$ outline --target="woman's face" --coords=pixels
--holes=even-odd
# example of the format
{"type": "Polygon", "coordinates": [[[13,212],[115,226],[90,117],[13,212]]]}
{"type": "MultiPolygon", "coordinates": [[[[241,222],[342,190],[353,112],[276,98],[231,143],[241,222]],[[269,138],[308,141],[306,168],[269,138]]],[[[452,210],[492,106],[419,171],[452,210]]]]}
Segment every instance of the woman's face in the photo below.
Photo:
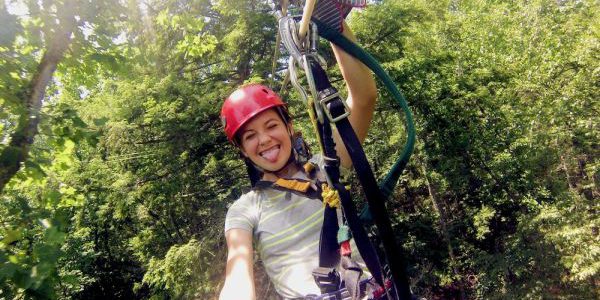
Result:
{"type": "Polygon", "coordinates": [[[277,171],[283,168],[286,164],[291,154],[291,142],[287,124],[282,119],[275,109],[269,109],[259,114],[253,118],[243,126],[240,132],[240,142],[242,153],[258,166],[267,171],[277,171]]]}

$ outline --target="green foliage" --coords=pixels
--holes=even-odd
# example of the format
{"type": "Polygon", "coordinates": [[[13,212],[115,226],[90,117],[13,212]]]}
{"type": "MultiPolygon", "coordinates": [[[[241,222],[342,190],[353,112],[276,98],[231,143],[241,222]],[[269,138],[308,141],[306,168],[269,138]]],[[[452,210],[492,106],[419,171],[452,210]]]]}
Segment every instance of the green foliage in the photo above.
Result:
{"type": "MultiPolygon", "coordinates": [[[[244,166],[221,132],[219,114],[221,100],[240,83],[268,80],[277,25],[265,1],[189,1],[155,0],[142,3],[134,1],[77,1],[78,24],[69,52],[60,64],[44,103],[40,127],[28,159],[0,196],[0,298],[155,298],[215,298],[223,280],[225,257],[222,223],[228,206],[248,187],[244,166]]],[[[413,290],[426,298],[510,299],[589,299],[598,294],[598,220],[600,136],[597,123],[599,90],[599,8],[595,1],[552,1],[504,2],[411,0],[407,1],[378,1],[350,16],[350,23],[362,45],[380,60],[408,98],[417,123],[418,147],[389,204],[396,232],[408,254],[413,290]]],[[[29,16],[14,16],[0,3],[0,72],[0,151],[6,148],[25,110],[21,100],[52,29],[57,14],[45,2],[25,1],[29,16]]],[[[376,114],[365,147],[377,175],[382,177],[398,155],[405,136],[403,121],[385,91],[381,91],[376,114]]],[[[314,137],[296,92],[288,94],[296,125],[314,145],[314,137]]],[[[258,294],[266,299],[274,295],[259,261],[255,269],[258,294]]],[[[331,68],[332,78],[339,78],[339,71],[331,68]]],[[[14,160],[5,150],[3,160],[14,160]]]]}
{"type": "MultiPolygon", "coordinates": [[[[578,77],[598,78],[593,71],[599,64],[590,60],[598,54],[597,24],[589,19],[599,13],[589,2],[570,2],[558,3],[543,1],[527,3],[496,4],[470,1],[443,3],[427,3],[422,1],[392,2],[373,6],[353,19],[359,38],[385,65],[407,96],[414,112],[423,149],[417,151],[415,160],[440,176],[426,182],[418,165],[409,171],[400,185],[405,187],[398,196],[398,209],[409,215],[396,220],[409,250],[422,241],[428,244],[429,237],[411,234],[423,226],[449,236],[456,259],[452,259],[449,252],[428,253],[419,247],[412,258],[419,268],[413,277],[422,279],[416,286],[439,286],[440,290],[427,288],[421,293],[435,298],[440,292],[449,298],[459,287],[475,298],[588,297],[595,290],[590,279],[567,284],[559,274],[572,274],[561,261],[566,253],[554,251],[548,243],[550,236],[528,230],[525,241],[518,238],[521,225],[535,218],[540,202],[555,208],[559,202],[574,203],[573,195],[587,199],[598,199],[597,162],[597,134],[592,128],[598,91],[594,80],[578,81],[578,77]],[[444,226],[431,225],[426,213],[429,198],[438,203],[447,216],[444,226]],[[442,265],[432,265],[434,277],[425,263],[434,261],[435,255],[448,260],[442,265]],[[519,264],[538,258],[536,270],[519,264]],[[385,36],[395,36],[394,43],[380,42],[385,36]],[[586,95],[571,97],[576,89],[586,95]],[[586,141],[579,142],[575,135],[586,141]]],[[[396,136],[403,136],[402,130],[390,132],[389,127],[399,128],[403,124],[388,113],[385,94],[380,104],[380,121],[376,116],[373,137],[385,136],[387,141],[396,141],[396,136]]],[[[376,166],[390,164],[384,160],[398,145],[375,140],[366,140],[372,152],[381,153],[373,157],[376,166]]],[[[579,220],[592,228],[594,222],[570,215],[560,223],[565,227],[569,220],[579,220]]],[[[587,263],[587,274],[597,278],[593,264],[587,263]]],[[[578,231],[577,237],[586,236],[578,231]]]]}
{"type": "Polygon", "coordinates": [[[214,280],[212,272],[208,269],[201,268],[204,266],[208,266],[216,259],[216,255],[205,248],[207,247],[193,238],[186,244],[179,246],[175,245],[171,247],[163,259],[151,259],[148,268],[148,270],[144,276],[143,282],[147,284],[159,294],[164,293],[179,299],[193,299],[211,292],[212,288],[208,283],[214,280]],[[189,287],[194,287],[200,290],[196,290],[189,287]]]}
{"type": "Polygon", "coordinates": [[[484,239],[486,234],[490,233],[489,223],[492,218],[495,214],[495,210],[491,208],[485,206],[473,217],[473,225],[476,232],[476,238],[480,240],[484,239]]]}

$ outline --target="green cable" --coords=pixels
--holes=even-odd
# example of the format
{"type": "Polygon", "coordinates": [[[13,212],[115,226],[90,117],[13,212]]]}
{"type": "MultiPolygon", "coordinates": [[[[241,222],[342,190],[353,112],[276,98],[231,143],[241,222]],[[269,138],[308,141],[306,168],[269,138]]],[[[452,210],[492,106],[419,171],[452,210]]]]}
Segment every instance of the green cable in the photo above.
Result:
{"type": "MultiPolygon", "coordinates": [[[[359,60],[372,70],[375,74],[383,83],[392,96],[400,106],[406,116],[407,140],[401,155],[384,178],[379,184],[381,190],[384,197],[384,202],[391,195],[397,183],[400,176],[408,163],[414,147],[415,139],[415,131],[413,117],[406,100],[392,79],[381,66],[377,60],[362,48],[342,35],[341,33],[322,22],[313,18],[312,20],[317,24],[319,34],[324,38],[343,49],[343,50],[359,60]]],[[[367,204],[359,216],[364,221],[371,221],[372,217],[367,204]]]]}

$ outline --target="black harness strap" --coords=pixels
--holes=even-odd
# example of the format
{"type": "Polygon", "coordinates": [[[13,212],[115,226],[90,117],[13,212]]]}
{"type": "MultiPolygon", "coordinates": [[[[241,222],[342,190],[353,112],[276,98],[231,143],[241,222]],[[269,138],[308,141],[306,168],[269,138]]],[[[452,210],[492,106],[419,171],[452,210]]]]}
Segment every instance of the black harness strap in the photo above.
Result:
{"type": "MultiPolygon", "coordinates": [[[[403,250],[396,244],[395,237],[383,200],[384,198],[360,143],[347,117],[341,117],[335,124],[341,138],[352,160],[353,164],[374,218],[382,242],[385,250],[387,261],[392,271],[392,278],[395,284],[397,292],[401,299],[411,299],[411,295],[405,262],[402,260],[403,250]]],[[[381,269],[375,251],[366,234],[361,222],[357,216],[354,204],[349,198],[349,194],[338,181],[336,188],[340,188],[339,192],[342,201],[342,205],[351,230],[360,252],[377,282],[383,286],[381,269]]],[[[320,100],[332,98],[326,102],[326,107],[333,120],[346,113],[343,101],[339,96],[334,96],[338,92],[331,85],[324,70],[317,63],[311,62],[311,68],[320,100]]],[[[324,131],[322,137],[331,137],[331,128],[328,133],[324,131]]],[[[329,122],[325,121],[323,127],[330,127],[329,122]]],[[[325,154],[331,157],[335,157],[335,151],[333,147],[334,154],[325,154]]],[[[324,147],[326,152],[328,147],[324,147]]]]}
{"type": "MultiPolygon", "coordinates": [[[[369,270],[371,272],[377,283],[383,286],[383,275],[377,254],[369,239],[367,234],[358,217],[356,208],[350,194],[346,189],[339,181],[340,176],[339,165],[339,161],[335,147],[331,126],[328,120],[325,118],[323,124],[319,123],[319,133],[322,139],[325,163],[324,169],[332,182],[334,188],[338,191],[343,211],[359,251],[369,270]]],[[[332,88],[328,78],[318,63],[311,61],[311,67],[315,81],[317,91],[323,91],[332,88]]]]}
{"type": "Polygon", "coordinates": [[[319,266],[322,267],[333,268],[337,266],[340,260],[339,247],[337,240],[337,233],[339,228],[336,209],[326,205],[324,209],[324,217],[319,246],[319,266]]]}
{"type": "MultiPolygon", "coordinates": [[[[340,256],[339,251],[339,246],[337,242],[337,234],[339,227],[335,208],[327,206],[325,209],[325,213],[322,233],[320,245],[320,267],[335,267],[339,261],[340,256]]],[[[335,158],[335,145],[332,139],[323,138],[323,147],[324,151],[323,155],[324,163],[324,170],[328,175],[330,179],[334,184],[339,181],[340,174],[339,171],[339,161],[330,158],[335,158]],[[333,149],[334,156],[331,156],[331,149],[333,149]]],[[[319,132],[322,134],[327,132],[331,133],[331,127],[325,128],[322,126],[318,129],[326,132],[319,132]]],[[[326,135],[322,135],[321,136],[326,137],[326,135]]]]}

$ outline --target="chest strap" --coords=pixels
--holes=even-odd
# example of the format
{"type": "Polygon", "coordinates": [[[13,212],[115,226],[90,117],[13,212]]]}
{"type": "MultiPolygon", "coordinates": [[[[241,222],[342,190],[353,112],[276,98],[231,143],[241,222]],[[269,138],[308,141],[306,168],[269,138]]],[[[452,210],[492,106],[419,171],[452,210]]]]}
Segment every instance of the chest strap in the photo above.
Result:
{"type": "Polygon", "coordinates": [[[296,179],[291,179],[279,178],[276,182],[261,180],[255,183],[254,189],[265,189],[269,188],[282,191],[290,192],[300,196],[309,198],[314,199],[321,199],[321,190],[318,184],[317,184],[315,189],[312,182],[308,180],[296,179]]]}
{"type": "MultiPolygon", "coordinates": [[[[336,267],[339,263],[340,257],[339,246],[337,242],[337,236],[339,227],[336,207],[339,207],[339,198],[336,190],[328,187],[328,185],[317,180],[314,183],[308,180],[279,178],[276,182],[261,180],[256,182],[254,188],[259,189],[271,188],[277,190],[289,192],[308,198],[321,200],[324,204],[324,214],[319,246],[319,266],[329,268],[336,267]]],[[[317,166],[309,162],[302,167],[309,176],[315,175],[317,166]]]]}
{"type": "Polygon", "coordinates": [[[305,193],[307,192],[311,185],[311,183],[307,181],[303,181],[294,179],[289,179],[279,178],[278,180],[274,182],[274,185],[292,190],[305,193]]]}

